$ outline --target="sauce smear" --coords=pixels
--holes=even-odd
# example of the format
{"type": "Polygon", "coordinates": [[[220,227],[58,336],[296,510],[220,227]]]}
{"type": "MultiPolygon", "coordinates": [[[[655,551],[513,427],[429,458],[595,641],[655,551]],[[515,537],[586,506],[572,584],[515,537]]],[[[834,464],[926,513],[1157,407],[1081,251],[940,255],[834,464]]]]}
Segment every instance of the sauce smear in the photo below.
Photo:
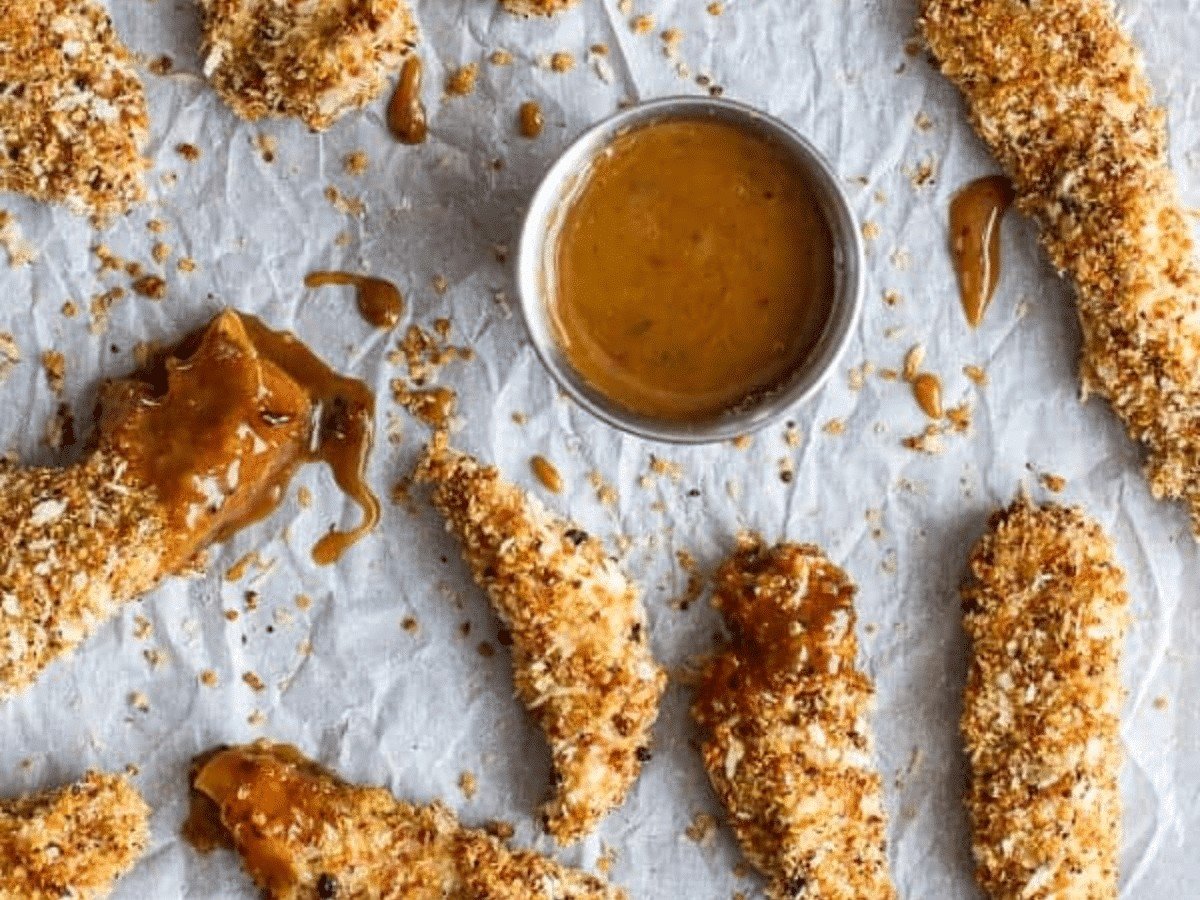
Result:
{"type": "Polygon", "coordinates": [[[972,328],[979,325],[991,301],[999,280],[1001,263],[1000,222],[1015,198],[1015,192],[1009,180],[1002,176],[989,176],[970,183],[953,197],[950,208],[951,251],[960,286],[961,302],[967,319],[972,328]]]}
{"type": "Polygon", "coordinates": [[[330,285],[348,285],[356,287],[356,301],[358,310],[363,319],[376,328],[392,328],[398,323],[403,310],[403,296],[397,287],[384,279],[337,271],[317,271],[306,276],[304,282],[307,287],[312,288],[330,285]]]}
{"type": "Polygon", "coordinates": [[[178,566],[209,543],[223,541],[276,510],[295,471],[306,462],[328,463],[340,488],[362,508],[361,524],[347,532],[331,531],[312,550],[315,561],[328,565],[379,523],[380,503],[365,483],[364,472],[373,439],[374,396],[364,383],[335,373],[293,335],[271,330],[255,317],[227,310],[130,378],[108,384],[102,397],[104,438],[128,461],[131,471],[154,489],[167,514],[171,531],[167,553],[178,566]]]}
{"type": "Polygon", "coordinates": [[[632,411],[661,420],[699,422],[713,419],[780,386],[812,353],[827,323],[836,286],[834,239],[807,177],[785,150],[766,138],[734,125],[698,118],[661,121],[622,134],[593,163],[585,180],[567,200],[557,236],[551,315],[558,341],[576,370],[598,391],[632,411]]]}
{"type": "Polygon", "coordinates": [[[423,67],[422,59],[415,55],[410,55],[404,64],[397,88],[389,104],[387,119],[389,127],[393,134],[401,143],[412,145],[424,143],[428,135],[428,125],[426,109],[421,98],[423,67]]]}

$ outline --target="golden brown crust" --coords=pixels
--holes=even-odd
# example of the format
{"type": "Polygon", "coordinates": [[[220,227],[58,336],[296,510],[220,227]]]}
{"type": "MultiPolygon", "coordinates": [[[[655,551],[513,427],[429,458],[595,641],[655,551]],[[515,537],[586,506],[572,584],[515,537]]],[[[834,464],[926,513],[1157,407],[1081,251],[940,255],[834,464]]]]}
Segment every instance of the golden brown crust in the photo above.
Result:
{"type": "Polygon", "coordinates": [[[315,900],[319,898],[397,900],[624,900],[626,894],[598,877],[567,867],[533,851],[513,850],[483,831],[464,828],[445,805],[415,806],[399,801],[383,788],[352,786],[290,747],[263,741],[251,745],[224,749],[199,760],[194,785],[216,804],[224,839],[232,840],[258,885],[274,900],[315,900]]]}
{"type": "Polygon", "coordinates": [[[383,91],[388,77],[417,43],[417,29],[406,0],[326,0],[320,3],[280,3],[275,0],[200,0],[204,15],[204,33],[201,51],[205,76],[238,116],[253,121],[269,116],[295,116],[315,130],[325,130],[347,112],[369,103],[383,91]]]}
{"type": "Polygon", "coordinates": [[[1200,277],[1194,261],[1191,234],[1168,163],[1164,110],[1156,107],[1138,52],[1117,22],[1108,0],[924,0],[922,26],[944,73],[965,93],[974,126],[1016,184],[1019,206],[1043,225],[1043,242],[1054,264],[1075,281],[1084,338],[1081,372],[1085,394],[1094,391],[1112,404],[1132,437],[1147,447],[1146,472],[1155,496],[1185,500],[1190,506],[1194,531],[1200,530],[1200,277]]]}
{"type": "Polygon", "coordinates": [[[1038,509],[1023,498],[995,515],[970,560],[970,582],[963,588],[964,626],[973,644],[961,724],[972,773],[966,801],[972,824],[978,882],[994,898],[1097,900],[1116,897],[1121,805],[1117,782],[1122,758],[1118,721],[1123,697],[1118,662],[1127,619],[1124,575],[1114,558],[1113,546],[1101,527],[1079,510],[1051,504],[1038,509]]]}
{"type": "Polygon", "coordinates": [[[577,5],[578,0],[500,0],[501,5],[509,12],[518,15],[527,17],[536,16],[551,16],[556,15],[577,5]]]}
{"type": "Polygon", "coordinates": [[[692,712],[703,732],[702,754],[713,788],[728,812],[729,821],[748,859],[769,878],[768,896],[775,900],[885,900],[896,896],[888,870],[882,784],[872,759],[872,739],[868,718],[874,691],[868,676],[855,668],[857,649],[853,603],[854,587],[847,575],[814,546],[783,543],[770,548],[756,539],[747,539],[717,573],[714,606],[722,612],[734,637],[706,665],[692,712]]]}
{"type": "Polygon", "coordinates": [[[13,800],[0,800],[0,900],[60,900],[67,897],[88,900],[108,896],[116,879],[135,864],[147,846],[149,809],[137,790],[123,777],[90,772],[79,783],[63,788],[13,800]]]}
{"type": "Polygon", "coordinates": [[[553,516],[535,500],[469,456],[446,448],[439,436],[421,464],[417,477],[434,485],[433,502],[462,544],[464,556],[511,638],[517,695],[544,731],[551,748],[556,787],[544,813],[547,831],[562,845],[592,832],[601,818],[623,802],[646,759],[666,675],[651,656],[645,612],[637,590],[605,552],[602,544],[569,522],[553,516]]]}
{"type": "Polygon", "coordinates": [[[150,491],[130,478],[125,462],[115,455],[103,450],[80,464],[64,469],[23,469],[0,465],[0,534],[7,536],[0,544],[0,700],[29,686],[52,661],[73,651],[100,624],[112,617],[123,603],[147,591],[161,576],[163,517],[150,491]]]}
{"type": "Polygon", "coordinates": [[[95,0],[0,0],[0,191],[16,191],[43,201],[61,203],[102,223],[144,199],[143,173],[151,163],[141,155],[149,127],[145,96],[131,56],[115,32],[104,6],[95,0]]]}

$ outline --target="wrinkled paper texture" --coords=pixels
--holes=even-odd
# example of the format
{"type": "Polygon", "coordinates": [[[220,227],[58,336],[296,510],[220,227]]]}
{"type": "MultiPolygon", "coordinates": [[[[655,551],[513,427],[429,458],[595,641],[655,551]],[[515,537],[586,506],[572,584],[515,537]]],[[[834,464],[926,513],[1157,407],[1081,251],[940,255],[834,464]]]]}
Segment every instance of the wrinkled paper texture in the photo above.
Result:
{"type": "MultiPolygon", "coordinates": [[[[956,596],[968,553],[990,514],[1023,484],[1043,499],[1042,472],[1064,476],[1063,501],[1083,504],[1113,535],[1128,572],[1134,619],[1125,653],[1123,898],[1172,898],[1194,894],[1200,809],[1197,553],[1182,508],[1153,501],[1139,472],[1139,456],[1103,402],[1078,403],[1078,328],[1070,293],[1037,251],[1033,227],[1014,215],[1004,222],[1005,265],[997,298],[980,329],[966,327],[947,251],[947,202],[957,187],[995,167],[969,130],[958,97],[913,47],[914,3],[726,0],[723,16],[708,15],[703,0],[635,0],[635,13],[654,13],[657,27],[636,35],[613,0],[591,0],[552,23],[504,16],[492,0],[418,0],[432,139],[421,148],[399,146],[384,128],[385,97],[319,136],[290,120],[247,124],[234,117],[199,76],[197,11],[189,0],[114,0],[114,19],[123,38],[148,60],[166,52],[176,64],[169,77],[144,74],[152,112],[150,203],[98,236],[82,219],[14,197],[0,198],[41,255],[31,266],[1,270],[0,329],[14,332],[23,358],[1,388],[0,445],[30,464],[64,462],[41,441],[56,404],[38,360],[47,347],[67,355],[66,396],[85,435],[99,380],[130,371],[138,341],[171,341],[229,304],[296,332],[336,367],[366,380],[379,393],[379,440],[369,475],[381,496],[411,467],[427,432],[392,403],[388,383],[404,371],[385,359],[408,324],[451,318],[455,342],[475,347],[478,359],[445,367],[438,380],[458,390],[462,424],[454,439],[612,543],[629,537],[623,563],[644,588],[656,655],[677,674],[710,645],[719,625],[706,600],[676,609],[689,577],[675,555],[684,550],[709,574],[743,528],[820,545],[857,580],[861,663],[879,686],[875,730],[890,819],[890,861],[904,898],[975,898],[962,796],[965,772],[957,726],[967,654],[956,596]],[[866,311],[841,368],[813,401],[791,414],[803,440],[789,447],[782,423],[759,434],[749,447],[672,448],[621,435],[565,400],[537,361],[516,311],[512,258],[524,204],[553,157],[581,130],[625,101],[701,91],[698,74],[795,125],[830,156],[860,218],[880,228],[867,245],[866,311]],[[925,368],[943,377],[946,404],[972,403],[973,433],[947,437],[941,456],[920,455],[899,445],[927,424],[905,384],[870,374],[853,390],[850,367],[899,368],[915,343],[926,346],[925,368]],[[90,335],[86,305],[94,293],[129,280],[97,274],[94,243],[148,264],[155,240],[173,246],[162,303],[131,294],[114,306],[106,333],[90,335]],[[303,274],[318,267],[365,271],[394,280],[408,297],[404,321],[392,334],[373,330],[355,315],[349,289],[304,290],[303,274]],[[516,136],[517,105],[528,98],[542,103],[548,127],[536,142],[516,136]],[[446,75],[469,61],[481,64],[478,89],[469,97],[444,97],[446,75]],[[568,487],[548,498],[528,470],[533,453],[553,460],[568,487]],[[328,185],[367,204],[361,218],[337,210],[324,195],[328,185]],[[560,49],[575,54],[575,71],[556,75],[537,60],[560,49]],[[346,175],[342,159],[359,148],[371,159],[365,175],[346,175]],[[650,473],[651,453],[682,466],[680,479],[650,473]],[[261,133],[278,138],[277,159],[266,164],[254,142],[261,133]],[[682,29],[677,60],[663,54],[663,28],[682,29]],[[616,503],[599,503],[590,472],[616,487],[616,503]],[[984,367],[990,382],[981,389],[962,374],[967,363],[984,367]],[[186,141],[204,154],[191,164],[174,149],[186,141]],[[515,54],[510,67],[486,61],[500,47],[515,54]],[[174,269],[181,254],[199,261],[188,276],[174,269]],[[59,311],[69,297],[85,311],[71,320],[59,311]],[[933,176],[919,189],[911,181],[924,162],[933,176]],[[146,230],[151,217],[170,224],[161,237],[146,230]],[[796,467],[790,483],[778,477],[784,458],[796,467]]],[[[119,898],[256,896],[231,854],[198,855],[180,839],[189,759],[211,746],[266,737],[293,742],[352,781],[381,784],[411,801],[445,800],[469,824],[512,821],[518,845],[554,850],[537,829],[535,811],[547,792],[548,752],[513,695],[509,660],[488,607],[428,504],[388,505],[381,527],[332,568],[315,566],[308,550],[329,525],[357,521],[326,470],[310,466],[297,479],[316,499],[304,510],[293,488],[279,513],[214,550],[204,577],[171,580],[119,616],[25,695],[0,707],[0,794],[12,795],[132,763],[154,812],[152,849],[116,890],[119,898]],[[224,576],[235,561],[256,548],[271,566],[233,583],[224,576]],[[480,781],[472,799],[457,788],[466,770],[480,781]],[[241,677],[252,670],[267,684],[258,694],[241,677]],[[208,668],[220,676],[216,688],[197,681],[208,668]]],[[[726,898],[761,884],[732,874],[740,855],[724,827],[700,844],[683,834],[697,812],[719,813],[694,748],[687,687],[673,679],[657,729],[655,755],[629,799],[592,838],[558,857],[590,867],[608,846],[617,853],[612,878],[642,898],[726,898]]],[[[1200,203],[1200,112],[1189,51],[1200,43],[1200,8],[1194,0],[1135,0],[1122,6],[1171,115],[1173,156],[1186,203],[1200,203]]]]}

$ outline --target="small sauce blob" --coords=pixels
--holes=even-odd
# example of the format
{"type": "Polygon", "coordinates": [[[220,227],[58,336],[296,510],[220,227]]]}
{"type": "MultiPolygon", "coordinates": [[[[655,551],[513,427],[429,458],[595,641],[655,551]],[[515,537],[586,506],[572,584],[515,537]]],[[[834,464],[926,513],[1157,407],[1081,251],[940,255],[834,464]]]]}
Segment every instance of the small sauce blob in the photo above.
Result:
{"type": "Polygon", "coordinates": [[[540,104],[535,101],[528,101],[519,106],[519,129],[522,136],[531,139],[536,139],[541,135],[544,128],[544,116],[540,104]]]}
{"type": "Polygon", "coordinates": [[[363,319],[376,328],[392,328],[398,323],[403,310],[403,296],[397,287],[384,279],[337,271],[317,271],[305,276],[304,284],[311,288],[330,285],[348,285],[356,287],[356,301],[358,310],[363,319]]]}
{"type": "Polygon", "coordinates": [[[364,471],[373,439],[374,397],[364,383],[335,373],[293,335],[271,330],[255,317],[228,310],[130,378],[109,383],[102,392],[101,439],[128,461],[131,472],[154,489],[167,515],[171,535],[166,554],[174,569],[212,542],[221,542],[276,510],[295,471],[306,462],[328,463],[340,488],[362,508],[362,523],[348,532],[331,531],[314,547],[313,558],[322,565],[335,561],[345,549],[373,529],[380,518],[380,503],[365,483],[364,471]]]}
{"type": "Polygon", "coordinates": [[[974,328],[979,325],[992,299],[999,280],[1001,263],[1000,228],[1001,220],[1015,198],[1015,192],[1009,180],[1002,176],[989,176],[970,183],[953,197],[950,208],[951,251],[959,282],[962,306],[969,324],[974,328]]]}
{"type": "Polygon", "coordinates": [[[623,133],[600,155],[565,202],[555,240],[550,313],[557,340],[574,367],[596,390],[633,412],[666,421],[703,423],[780,387],[808,359],[828,322],[836,286],[834,240],[807,174],[780,145],[745,128],[705,117],[663,120],[623,133]]]}
{"type": "Polygon", "coordinates": [[[412,145],[424,143],[428,135],[428,126],[426,109],[421,98],[423,67],[422,60],[414,54],[409,56],[403,66],[397,88],[389,104],[387,120],[389,127],[393,134],[401,143],[412,145]]]}
{"type": "Polygon", "coordinates": [[[555,466],[543,456],[537,455],[529,460],[532,471],[542,485],[549,491],[556,494],[561,492],[563,488],[563,483],[561,475],[555,466]]]}
{"type": "Polygon", "coordinates": [[[941,419],[944,413],[942,398],[942,387],[940,379],[936,375],[929,373],[920,373],[913,379],[912,386],[914,397],[924,413],[931,419],[941,419]]]}

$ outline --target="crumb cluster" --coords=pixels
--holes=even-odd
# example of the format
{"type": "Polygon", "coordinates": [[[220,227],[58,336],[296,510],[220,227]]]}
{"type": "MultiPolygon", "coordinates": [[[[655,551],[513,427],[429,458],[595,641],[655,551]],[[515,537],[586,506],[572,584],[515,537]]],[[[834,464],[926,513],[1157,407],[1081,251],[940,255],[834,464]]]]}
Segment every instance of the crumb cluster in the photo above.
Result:
{"type": "Polygon", "coordinates": [[[756,538],[746,538],[717,574],[713,605],[722,613],[733,636],[706,665],[692,712],[703,733],[702,754],[710,779],[748,860],[768,877],[770,900],[885,900],[896,896],[888,871],[882,783],[872,758],[872,738],[868,717],[875,693],[868,677],[856,668],[854,588],[847,575],[814,546],[783,543],[770,548],[756,538]]]}
{"type": "Polygon", "coordinates": [[[1146,473],[1155,496],[1185,500],[1191,508],[1193,530],[1200,534],[1200,274],[1195,262],[1191,232],[1168,161],[1165,111],[1156,105],[1138,51],[1118,23],[1110,0],[1075,0],[1069,3],[1027,3],[1014,0],[924,0],[922,27],[944,74],[965,93],[974,126],[1016,184],[1019,207],[1042,223],[1042,242],[1055,266],[1075,281],[1084,340],[1081,367],[1084,395],[1094,392],[1110,401],[1132,437],[1147,449],[1146,473]]]}
{"type": "Polygon", "coordinates": [[[567,10],[578,4],[579,0],[500,0],[501,5],[509,12],[518,15],[527,17],[534,16],[552,16],[567,10]]]}
{"type": "Polygon", "coordinates": [[[341,897],[390,897],[526,898],[530,900],[626,900],[625,892],[586,872],[565,867],[538,852],[510,849],[486,831],[464,828],[445,805],[416,806],[398,800],[385,789],[350,785],[290,747],[261,741],[254,744],[221,750],[197,761],[192,788],[206,799],[224,832],[219,838],[239,851],[249,872],[268,898],[314,900],[341,897]],[[278,797],[291,801],[281,807],[278,797]]]}
{"type": "Polygon", "coordinates": [[[222,97],[240,117],[253,122],[269,115],[298,117],[315,130],[325,130],[347,112],[369,103],[383,91],[388,77],[417,43],[417,28],[406,0],[328,0],[318,3],[280,3],[273,0],[200,0],[204,15],[201,55],[204,73],[222,97]]]}
{"type": "Polygon", "coordinates": [[[963,590],[964,624],[972,645],[961,726],[972,773],[966,800],[972,824],[978,883],[990,897],[1065,898],[1116,898],[1121,808],[1118,780],[1122,757],[1118,718],[1124,695],[1119,675],[1119,660],[1127,619],[1124,574],[1115,560],[1113,545],[1099,525],[1077,509],[1051,504],[1038,508],[1023,498],[996,514],[971,557],[970,580],[963,590]]]}
{"type": "Polygon", "coordinates": [[[145,198],[143,175],[150,164],[141,154],[149,130],[145,96],[132,57],[115,32],[104,5],[96,0],[0,0],[0,190],[20,192],[42,201],[61,203],[77,214],[85,214],[101,225],[145,198]]]}
{"type": "Polygon", "coordinates": [[[116,879],[134,865],[147,847],[149,808],[133,785],[124,777],[90,772],[80,781],[64,788],[12,800],[0,800],[0,897],[24,900],[57,900],[68,897],[80,900],[95,900],[108,896],[116,879]]]}
{"type": "Polygon", "coordinates": [[[418,478],[433,485],[433,502],[461,542],[465,558],[511,638],[516,689],[521,700],[543,730],[550,746],[554,771],[554,792],[544,811],[546,830],[564,845],[593,831],[602,818],[622,803],[650,754],[651,731],[667,676],[651,655],[645,612],[637,590],[596,539],[569,522],[553,516],[538,501],[502,479],[498,471],[445,446],[445,435],[437,435],[420,467],[418,478]]]}

